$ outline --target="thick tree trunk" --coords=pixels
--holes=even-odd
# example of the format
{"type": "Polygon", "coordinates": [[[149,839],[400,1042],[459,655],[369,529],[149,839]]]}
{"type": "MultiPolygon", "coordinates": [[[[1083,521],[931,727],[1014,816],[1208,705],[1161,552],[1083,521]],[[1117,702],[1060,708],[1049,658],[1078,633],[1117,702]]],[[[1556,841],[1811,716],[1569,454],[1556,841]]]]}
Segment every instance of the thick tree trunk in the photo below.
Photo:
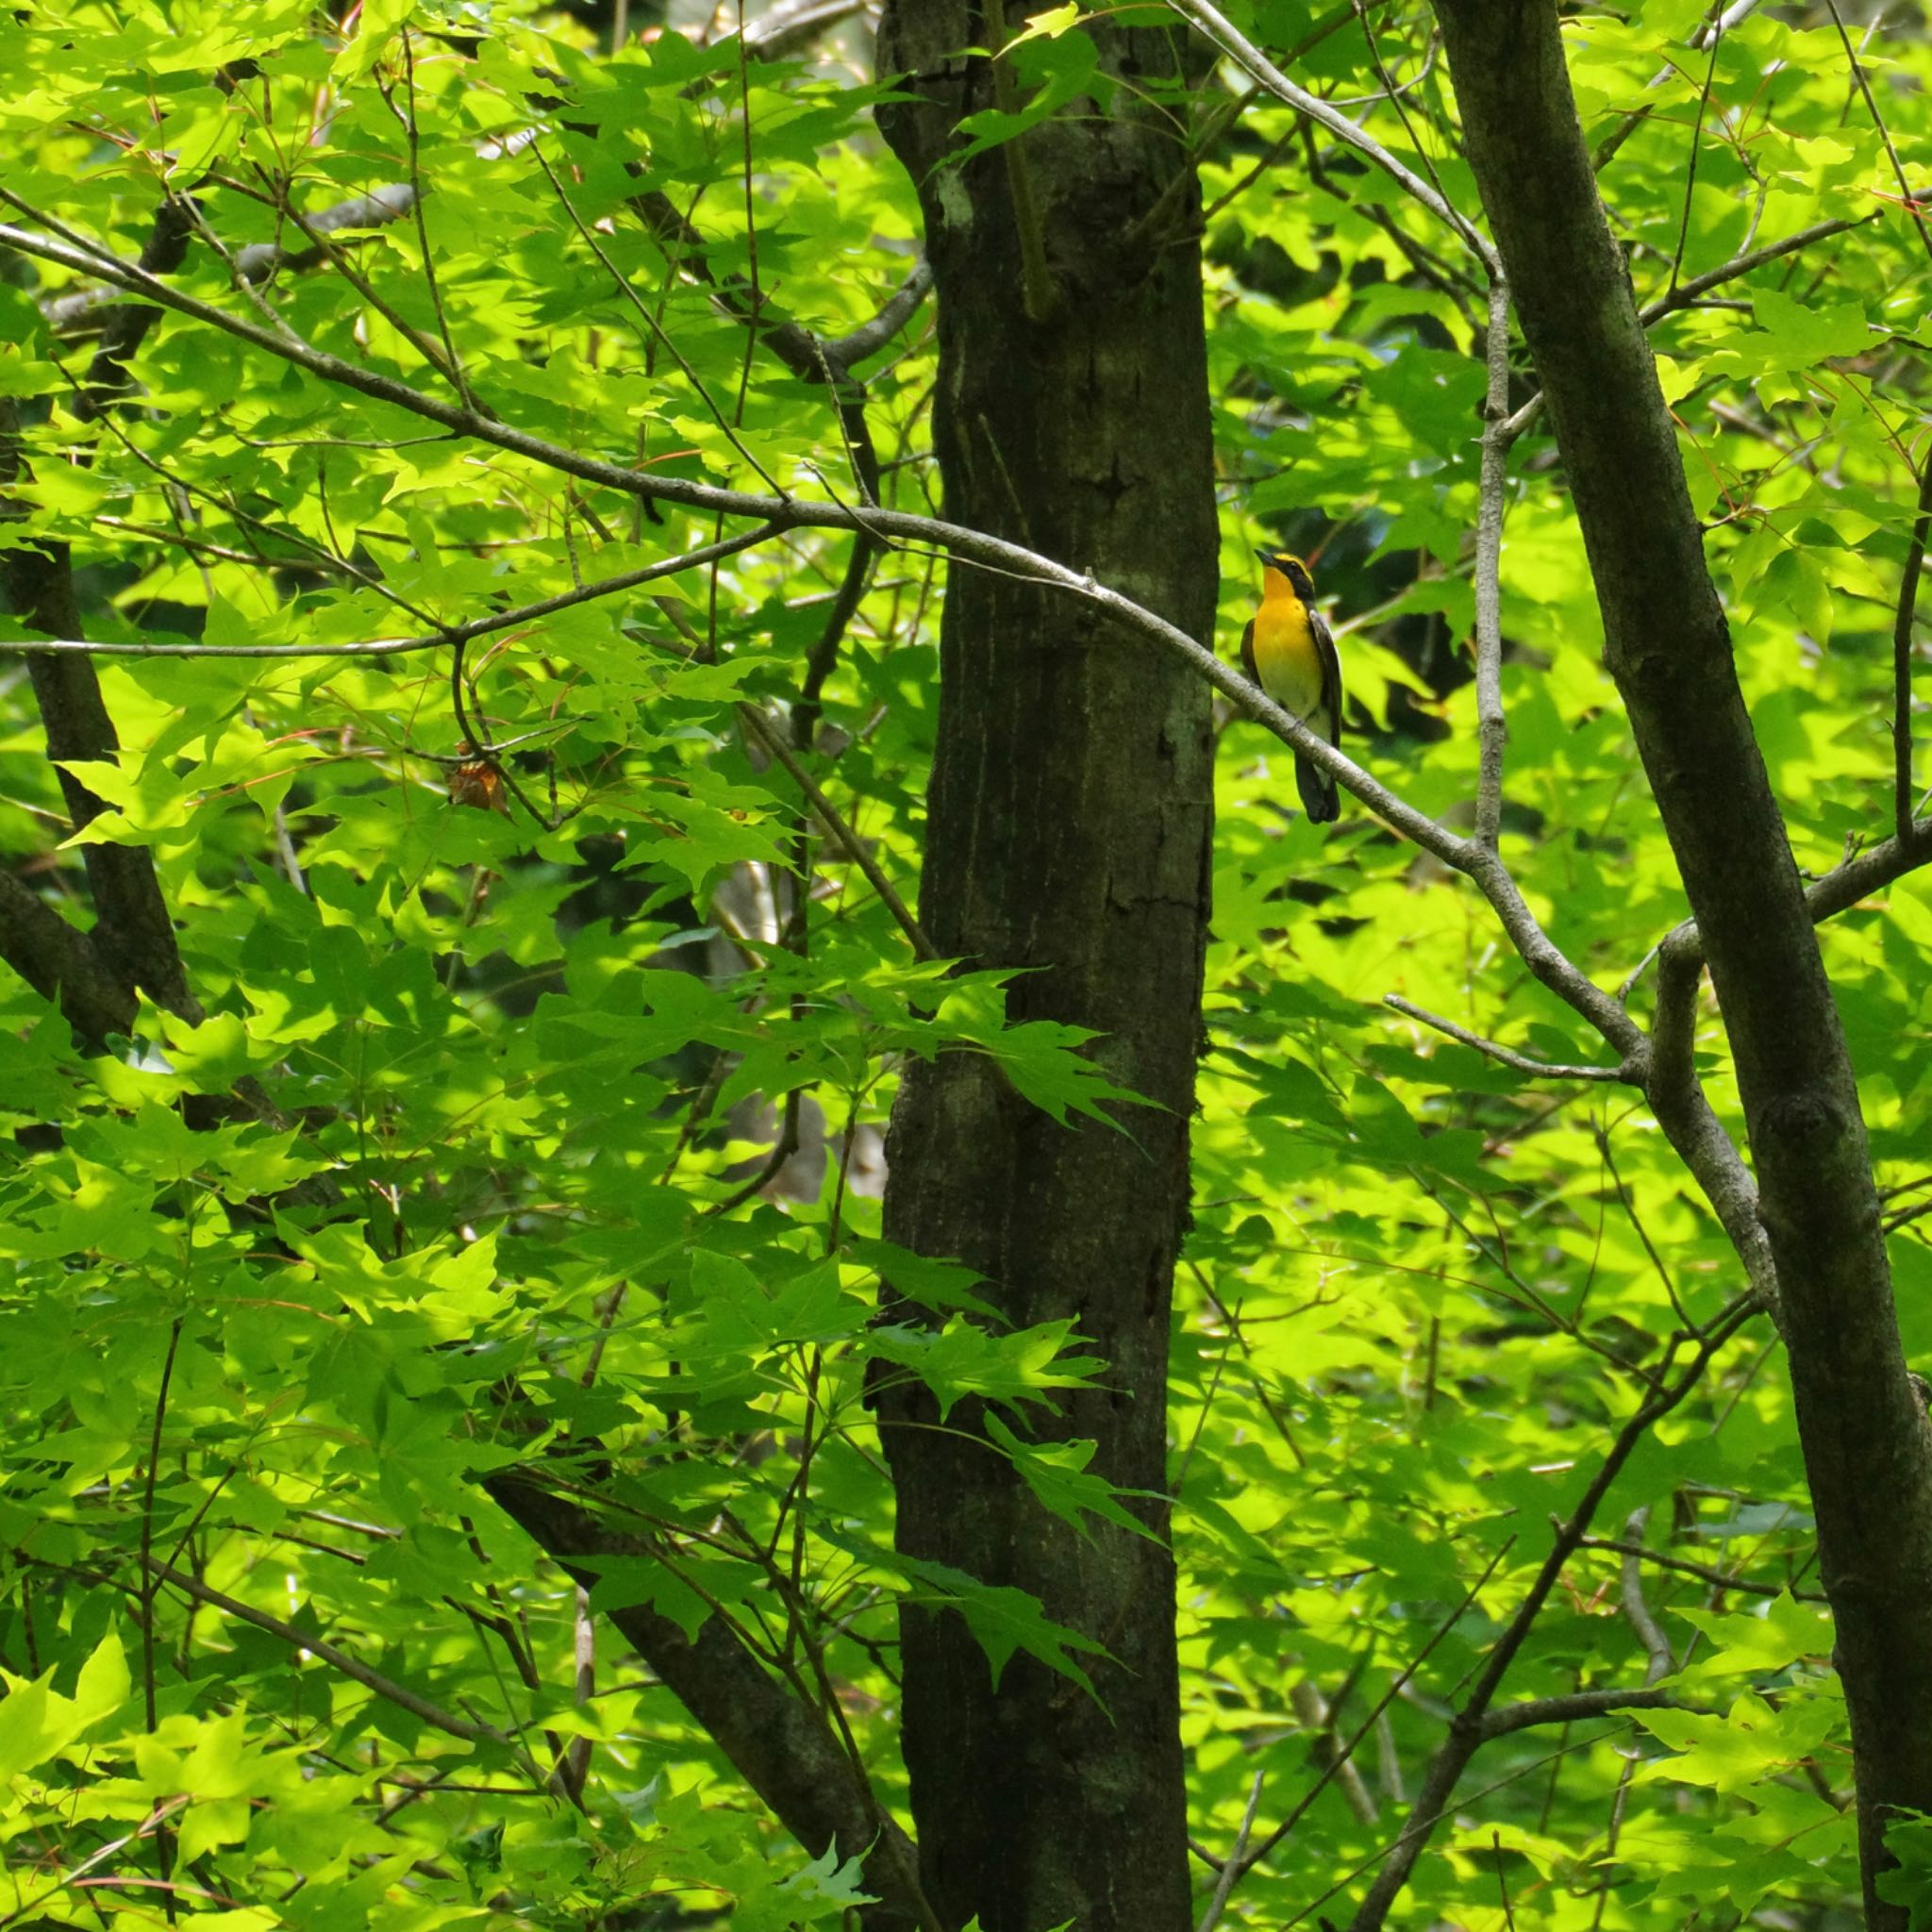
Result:
{"type": "MultiPolygon", "coordinates": [[[[1122,1126],[1062,1127],[1020,1098],[985,1060],[958,1054],[908,1072],[892,1122],[887,1233],[921,1254],[961,1257],[987,1275],[990,1297],[1018,1324],[1068,1316],[1108,1366],[1098,1389],[1067,1399],[1052,1433],[1098,1441],[1094,1467],[1127,1489],[1163,1492],[1170,1280],[1184,1224],[1212,817],[1208,691],[1182,665],[1054,592],[954,563],[941,628],[940,721],[920,913],[940,949],[980,964],[1017,968],[1008,1012],[1097,1028],[1096,1052],[1116,1079],[1156,1104],[1121,1110],[1122,1126]]],[[[920,187],[938,292],[941,368],[934,425],[948,517],[1033,546],[1127,592],[1204,639],[1212,625],[1218,570],[1199,264],[1192,239],[1137,242],[1132,227],[1172,184],[1187,230],[1196,198],[1174,128],[1124,86],[1105,112],[1088,102],[962,168],[947,163],[960,115],[994,105],[989,62],[960,50],[998,42],[998,10],[896,0],[880,29],[880,76],[906,75],[913,101],[881,109],[881,126],[920,187]]],[[[1050,1616],[1103,1642],[1094,1698],[1022,1655],[993,1689],[986,1657],[957,1613],[909,1610],[904,1620],[904,1739],[924,1890],[950,1927],[976,1914],[987,1932],[1033,1932],[1072,1920],[1085,1932],[1178,1932],[1190,1923],[1172,1561],[1161,1542],[1094,1525],[1091,1541],[1042,1512],[961,1407],[941,1432],[929,1397],[882,1389],[878,1415],[897,1490],[900,1548],[1039,1595],[1050,1616]]],[[[1097,28],[1104,61],[1142,88],[1174,74],[1174,36],[1097,28]]],[[[1134,1507],[1162,1538],[1168,1510],[1144,1500],[1134,1507]]]]}
{"type": "Polygon", "coordinates": [[[1904,1927],[1907,1913],[1875,1899],[1885,1819],[1896,1808],[1932,1809],[1932,1438],[1906,1374],[1856,1083],[1803,891],[1736,677],[1725,620],[1707,571],[1673,429],[1621,256],[1605,222],[1574,107],[1552,0],[1437,0],[1471,162],[1499,245],[1566,464],[1604,617],[1607,653],[1701,934],[1736,1063],[1781,1300],[1800,1429],[1852,1724],[1868,1915],[1873,1927],[1904,1927]]]}

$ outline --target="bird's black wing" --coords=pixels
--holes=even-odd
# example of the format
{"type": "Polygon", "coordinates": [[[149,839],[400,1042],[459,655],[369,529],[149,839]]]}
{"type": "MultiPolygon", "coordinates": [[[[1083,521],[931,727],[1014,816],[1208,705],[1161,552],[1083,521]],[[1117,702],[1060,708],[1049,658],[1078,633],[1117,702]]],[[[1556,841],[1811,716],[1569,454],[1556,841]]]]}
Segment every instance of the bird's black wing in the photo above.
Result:
{"type": "MultiPolygon", "coordinates": [[[[1342,691],[1339,658],[1331,631],[1320,613],[1309,608],[1307,614],[1322,670],[1322,682],[1315,715],[1306,720],[1308,726],[1340,747],[1342,691]]],[[[1296,770],[1298,791],[1308,818],[1318,824],[1337,821],[1340,809],[1338,791],[1333,779],[1308,759],[1297,754],[1296,770]]]]}
{"type": "Polygon", "coordinates": [[[1341,722],[1343,689],[1338,651],[1328,625],[1319,612],[1309,609],[1311,632],[1316,644],[1322,671],[1321,697],[1318,708],[1325,716],[1327,740],[1339,749],[1341,742],[1341,722]]]}

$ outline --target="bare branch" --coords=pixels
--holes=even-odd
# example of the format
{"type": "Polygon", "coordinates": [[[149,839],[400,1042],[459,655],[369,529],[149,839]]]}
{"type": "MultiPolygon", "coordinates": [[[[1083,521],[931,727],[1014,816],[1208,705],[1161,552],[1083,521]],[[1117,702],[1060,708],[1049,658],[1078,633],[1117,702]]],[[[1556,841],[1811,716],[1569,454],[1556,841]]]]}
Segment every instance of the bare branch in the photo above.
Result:
{"type": "MultiPolygon", "coordinates": [[[[415,192],[406,183],[382,187],[308,216],[300,224],[305,233],[317,239],[347,229],[381,227],[405,217],[414,206],[415,192]]],[[[271,242],[247,244],[234,253],[232,266],[241,280],[250,283],[263,282],[282,267],[302,269],[325,258],[320,246],[293,249],[271,242]]],[[[49,325],[58,333],[81,331],[117,298],[112,287],[86,289],[59,295],[45,305],[42,311],[49,325]]],[[[142,332],[155,319],[150,309],[142,332]]]]}
{"type": "Polygon", "coordinates": [[[1508,439],[1508,291],[1505,278],[1496,272],[1489,286],[1486,351],[1488,380],[1481,450],[1474,584],[1475,631],[1475,675],[1480,759],[1474,824],[1475,841],[1493,852],[1498,843],[1502,808],[1503,767],[1507,734],[1502,701],[1500,567],[1508,439]]]}
{"type": "Polygon", "coordinates": [[[1169,0],[1169,4],[1226,57],[1249,74],[1266,91],[1319,125],[1387,173],[1405,192],[1452,227],[1492,275],[1499,271],[1500,261],[1491,243],[1431,186],[1338,109],[1292,82],[1208,0],[1169,0]]]}
{"type": "MultiPolygon", "coordinates": [[[[1875,214],[1821,222],[1778,241],[1740,254],[1718,267],[1682,282],[1639,310],[1639,320],[1646,328],[1671,312],[1692,306],[1707,291],[1815,242],[1880,218],[1875,214]]],[[[1513,442],[1531,426],[1543,408],[1543,394],[1539,391],[1507,419],[1505,442],[1513,442]]]]}
{"type": "MultiPolygon", "coordinates": [[[[1646,1685],[1653,1685],[1671,1673],[1674,1667],[1673,1648],[1643,1597],[1641,1558],[1626,1548],[1620,1573],[1620,1600],[1627,1619],[1644,1645],[1647,1654],[1646,1685]]],[[[1651,1512],[1647,1505],[1633,1511],[1625,1521],[1624,1535],[1639,1548],[1651,1512]]]]}
{"type": "Polygon", "coordinates": [[[1833,219],[1811,225],[1780,240],[1745,252],[1706,273],[1681,282],[1640,309],[1639,320],[1647,327],[1673,311],[1690,305],[1710,289],[1736,278],[1815,242],[1879,219],[1875,213],[1857,217],[1833,219]]]}
{"type": "Polygon", "coordinates": [[[756,58],[776,60],[806,48],[831,27],[862,11],[865,0],[774,0],[774,4],[743,29],[747,49],[756,58]]]}
{"type": "MultiPolygon", "coordinates": [[[[192,1801],[192,1793],[181,1793],[157,1802],[147,1817],[133,1830],[105,1843],[41,1890],[28,1884],[23,1887],[25,1901],[0,1918],[0,1932],[31,1914],[41,1914],[49,1900],[83,1882],[89,1874],[117,1857],[126,1847],[160,1831],[171,1817],[192,1801]]],[[[32,1923],[38,1927],[56,1928],[63,1923],[47,1916],[37,1916],[32,1923]]]]}
{"type": "Polygon", "coordinates": [[[801,1090],[794,1087],[784,1095],[781,1128],[776,1139],[756,1168],[731,1193],[704,1208],[702,1218],[708,1220],[725,1216],[764,1191],[800,1150],[801,1090]]]}
{"type": "MultiPolygon", "coordinates": [[[[1298,1720],[1313,1737],[1316,1758],[1324,1762],[1338,1755],[1332,1707],[1310,1677],[1300,1677],[1290,1688],[1290,1703],[1298,1720]]],[[[1378,1807],[1352,1757],[1339,1762],[1334,1779],[1352,1813],[1364,1824],[1375,1822],[1378,1807]]]]}
{"type": "Polygon", "coordinates": [[[1805,898],[1813,923],[1822,923],[1932,859],[1932,815],[1913,820],[1909,839],[1893,836],[1840,864],[1807,889],[1805,898]]]}
{"type": "MultiPolygon", "coordinates": [[[[398,408],[519,457],[621,493],[726,516],[756,518],[776,527],[841,528],[867,532],[878,541],[938,544],[964,562],[1077,595],[1130,630],[1178,654],[1243,711],[1325,772],[1404,835],[1477,884],[1533,974],[1585,1018],[1625,1058],[1648,1051],[1641,1031],[1612,997],[1594,985],[1550,941],[1495,853],[1457,836],[1403,801],[1186,633],[1090,576],[1023,547],[954,524],[904,512],[756,495],[634,469],[558,445],[308,345],[287,341],[240,317],[179,291],[126,261],[31,230],[0,223],[0,244],[117,284],[304,369],[325,381],[398,408]]],[[[37,212],[0,184],[0,198],[37,220],[37,212]]]]}
{"type": "Polygon", "coordinates": [[[932,287],[932,271],[923,257],[873,319],[842,336],[820,342],[822,353],[834,369],[843,374],[885,346],[906,326],[932,287]]]}
{"type": "Polygon", "coordinates": [[[1626,1709],[1698,1707],[1674,1692],[1648,1688],[1630,1689],[1606,1688],[1512,1703],[1487,1713],[1478,1726],[1483,1742],[1536,1725],[1571,1723],[1626,1709]]]}
{"type": "Polygon", "coordinates": [[[1757,1189],[1736,1143],[1711,1108],[1694,1071],[1695,1008],[1704,965],[1693,927],[1685,926],[1667,937],[1657,951],[1657,996],[1651,1039],[1651,1062],[1643,1088],[1654,1115],[1702,1190],[1742,1261],[1755,1293],[1777,1320],[1779,1307],[1776,1270],[1767,1233],[1759,1217],[1757,1189]]]}
{"type": "MultiPolygon", "coordinates": [[[[1805,903],[1813,924],[1821,924],[1850,908],[1877,891],[1932,860],[1932,814],[1913,819],[1909,837],[1902,839],[1895,834],[1848,858],[1806,889],[1805,903]]],[[[1671,930],[1654,950],[1660,962],[1674,956],[1685,969],[1705,965],[1702,939],[1695,921],[1687,921],[1671,930]]]]}
{"type": "MultiPolygon", "coordinates": [[[[358,295],[416,350],[426,364],[447,382],[468,408],[478,408],[451,345],[437,343],[410,324],[321,229],[312,226],[292,204],[285,201],[280,209],[312,244],[313,255],[325,259],[358,295]]],[[[435,286],[425,242],[424,252],[425,279],[433,292],[435,286]]],[[[421,223],[420,194],[411,193],[409,206],[421,223]]],[[[239,286],[253,287],[241,275],[239,264],[233,264],[239,286]]],[[[440,299],[434,307],[441,322],[440,299]]]]}
{"type": "Polygon", "coordinates": [[[1578,1546],[1621,1553],[1631,1558],[1666,1571],[1692,1576],[1721,1590],[1765,1597],[1774,1597],[1789,1591],[1796,1601],[1826,1602],[1824,1592],[1803,1591],[1791,1586],[1757,1582],[1731,1575],[1719,1569],[1686,1558],[1657,1552],[1641,1544],[1622,1539],[1586,1536],[1578,1546]]]}
{"type": "MultiPolygon", "coordinates": [[[[419,182],[385,184],[306,217],[287,209],[309,245],[294,248],[275,242],[253,243],[235,251],[231,263],[241,280],[251,284],[265,281],[282,268],[304,270],[328,258],[320,240],[345,230],[385,227],[412,214],[428,189],[419,182]]],[[[780,0],[746,28],[747,50],[757,58],[781,59],[864,8],[862,0],[780,0]]],[[[42,311],[51,326],[62,332],[82,328],[115,299],[112,290],[91,289],[65,294],[45,305],[42,311]]],[[[872,350],[855,351],[852,361],[872,350]]]]}
{"type": "Polygon", "coordinates": [[[1252,1830],[1265,1777],[1265,1768],[1257,1768],[1253,1776],[1250,1792],[1232,1849],[1221,1866],[1216,1888],[1199,1924],[1198,1932],[1213,1932],[1224,1911],[1227,1898],[1241,1869],[1243,1857],[1252,1830]]]}
{"type": "Polygon", "coordinates": [[[1720,26],[1707,40],[1708,60],[1704,83],[1697,92],[1687,163],[1684,170],[1684,192],[1679,231],[1671,264],[1668,293],[1678,286],[1684,250],[1687,242],[1697,173],[1704,122],[1710,102],[1717,57],[1723,33],[1720,26]]]}
{"type": "Polygon", "coordinates": [[[1601,1082],[1629,1081],[1641,1078],[1641,1072],[1624,1066],[1607,1067],[1584,1064],[1573,1065],[1539,1061],[1480,1036],[1396,994],[1384,994],[1382,1004],[1468,1046],[1511,1070],[1535,1077],[1566,1078],[1601,1082]]]}
{"type": "Polygon", "coordinates": [[[1732,4],[1723,8],[1715,19],[1702,23],[1691,36],[1690,44],[1701,50],[1719,36],[1750,16],[1759,5],[1759,0],[1732,0],[1732,4]]]}
{"type": "Polygon", "coordinates": [[[704,567],[769,541],[777,531],[766,526],[482,618],[413,637],[306,644],[212,645],[188,641],[94,641],[53,638],[0,639],[0,652],[146,658],[194,658],[288,659],[389,657],[467,642],[475,638],[534,623],[541,618],[691,569],[704,567]]]}
{"type": "Polygon", "coordinates": [[[839,649],[870,583],[879,548],[870,537],[860,534],[854,541],[845,572],[819,636],[808,652],[799,696],[792,708],[792,739],[799,749],[809,749],[815,738],[824,688],[837,663],[839,649]]]}

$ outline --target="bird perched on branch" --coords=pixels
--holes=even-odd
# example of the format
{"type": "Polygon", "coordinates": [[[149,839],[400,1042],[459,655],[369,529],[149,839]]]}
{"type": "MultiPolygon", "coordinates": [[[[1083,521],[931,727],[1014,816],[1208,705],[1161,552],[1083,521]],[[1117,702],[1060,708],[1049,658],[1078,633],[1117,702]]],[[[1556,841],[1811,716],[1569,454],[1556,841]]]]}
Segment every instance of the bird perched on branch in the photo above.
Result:
{"type": "MultiPolygon", "coordinates": [[[[1297,557],[1257,551],[1264,567],[1263,601],[1243,630],[1240,656],[1246,675],[1275,701],[1332,744],[1340,747],[1342,680],[1335,641],[1326,622],[1313,607],[1314,588],[1307,567],[1297,557]]],[[[1330,776],[1299,753],[1295,758],[1298,791],[1309,820],[1319,824],[1332,823],[1339,815],[1338,789],[1330,776]]]]}

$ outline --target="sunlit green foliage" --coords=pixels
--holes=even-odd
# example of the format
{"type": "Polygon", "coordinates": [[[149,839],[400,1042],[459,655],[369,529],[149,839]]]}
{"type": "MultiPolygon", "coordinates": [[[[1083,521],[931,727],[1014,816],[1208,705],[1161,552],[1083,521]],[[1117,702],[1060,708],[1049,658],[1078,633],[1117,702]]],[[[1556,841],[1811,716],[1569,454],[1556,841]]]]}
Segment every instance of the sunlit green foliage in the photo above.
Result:
{"type": "MultiPolygon", "coordinates": [[[[1007,1333],[962,1274],[878,1240],[879,1133],[906,1055],[985,1055],[1058,1120],[1134,1104],[1073,1029],[1006,1026],[997,979],[945,975],[908,938],[843,848],[816,833],[802,876],[800,795],[738,707],[784,728],[850,541],[800,530],[646,588],[587,599],[475,638],[458,655],[441,628],[562,596],[741,531],[451,433],[177,315],[164,317],[133,364],[139,404],[86,421],[88,283],[52,263],[7,258],[0,392],[18,400],[26,468],[0,542],[72,545],[90,637],[309,648],[287,659],[201,657],[108,662],[101,679],[125,754],[80,774],[112,808],[84,837],[148,847],[205,1018],[144,1009],[127,1052],[92,1055],[21,980],[0,985],[0,1912],[397,1931],[483,1918],[591,1924],[641,1901],[724,1909],[738,1928],[841,1923],[857,1874],[767,1829],[712,1745],[593,1617],[581,1674],[577,1595],[477,1485],[506,1464],[551,1452],[621,1472],[605,1485],[658,1560],[606,1559],[589,1610],[646,1602],[692,1630],[727,1616],[792,1669],[821,1661],[883,1800],[904,1803],[893,1741],[895,1605],[906,1594],[957,1604],[991,1667],[1024,1649],[1083,1684],[1091,1640],[1018,1593],[893,1557],[890,1494],[863,1401],[865,1377],[918,1375],[947,1406],[970,1396],[1047,1507],[1082,1528],[1131,1520],[1077,1450],[1029,1441],[1027,1416],[1073,1383],[1106,1376],[1063,1328],[1007,1333]],[[881,1275],[937,1321],[879,1324],[881,1275]],[[775,1173],[765,1158],[789,1105],[802,1150],[775,1173]]],[[[1618,1429],[1743,1281],[1715,1220],[1633,1098],[1618,1087],[1526,1079],[1380,1004],[1391,992],[1542,1060],[1604,1056],[1511,953],[1480,900],[1357,809],[1325,834],[1292,812],[1286,753],[1253,725],[1224,731],[1193,1225],[1179,1288],[1172,1419],[1193,1837],[1219,1857],[1260,1772],[1257,1842],[1297,1808],[1333,1753],[1327,1704],[1354,1773],[1332,1780],[1233,1896],[1257,1924],[1311,1917],[1398,1829],[1459,1687],[1497,1639],[1618,1429]]],[[[351,31],[302,8],[143,1],[0,11],[0,139],[10,220],[133,259],[166,195],[192,195],[196,232],[172,287],[521,432],[650,473],[850,501],[853,456],[822,388],[782,366],[744,325],[779,315],[835,337],[873,315],[915,258],[917,210],[872,130],[858,38],[773,62],[668,32],[601,56],[588,35],[515,10],[366,4],[351,31]],[[323,238],[304,225],[354,197],[420,186],[404,216],[323,238]],[[238,289],[249,249],[290,258],[238,289]]],[[[1574,80],[1641,302],[1814,224],[1857,220],[1656,326],[1666,388],[1757,726],[1801,864],[1889,829],[1890,632],[1914,491],[1925,258],[1829,20],[1757,16],[1693,48],[1704,9],[1669,4],[1572,25],[1574,80]]],[[[1256,543],[1310,554],[1343,651],[1350,747],[1417,807],[1454,822],[1475,789],[1474,691],[1468,684],[1483,292],[1457,239],[1226,71],[1210,74],[1191,109],[1206,200],[1226,644],[1253,593],[1256,543]]],[[[1730,1924],[1773,1898],[1807,1924],[1857,1889],[1844,1737],[1783,1365],[1761,1321],[1722,1351],[1705,1382],[1635,1449],[1595,1529],[1691,1567],[1633,1569],[1685,1707],[1524,1730],[1489,1745],[1418,1872],[1404,1923],[1603,1928],[1730,1924]]],[[[1602,632],[1547,425],[1514,446],[1503,561],[1510,730],[1504,855],[1557,941],[1607,988],[1686,912],[1600,649],[1602,632]]],[[[898,891],[915,897],[943,565],[916,548],[882,560],[841,652],[807,762],[898,891]]],[[[1932,894],[1910,879],[1825,931],[1885,1181],[1908,1355],[1932,1355],[1932,1277],[1911,1210],[1926,1135],[1924,974],[1932,894]]],[[[1427,14],[1290,1],[1229,11],[1459,205],[1476,208],[1427,14]]],[[[1615,1551],[1569,1565],[1504,1686],[1504,1700],[1633,1685],[1652,1663],[1615,1551]]],[[[85,918],[74,845],[24,673],[8,672],[0,834],[8,863],[85,918]]],[[[926,418],[935,356],[926,311],[859,369],[888,501],[936,508],[926,418]]],[[[1025,113],[1077,112],[1091,50],[1070,12],[1029,41],[1025,113]]],[[[1862,50],[1902,146],[1926,136],[1924,43],[1876,37],[1862,50]]],[[[1737,1124],[1714,1013],[1699,1059],[1726,1120],[1737,1124]]]]}

